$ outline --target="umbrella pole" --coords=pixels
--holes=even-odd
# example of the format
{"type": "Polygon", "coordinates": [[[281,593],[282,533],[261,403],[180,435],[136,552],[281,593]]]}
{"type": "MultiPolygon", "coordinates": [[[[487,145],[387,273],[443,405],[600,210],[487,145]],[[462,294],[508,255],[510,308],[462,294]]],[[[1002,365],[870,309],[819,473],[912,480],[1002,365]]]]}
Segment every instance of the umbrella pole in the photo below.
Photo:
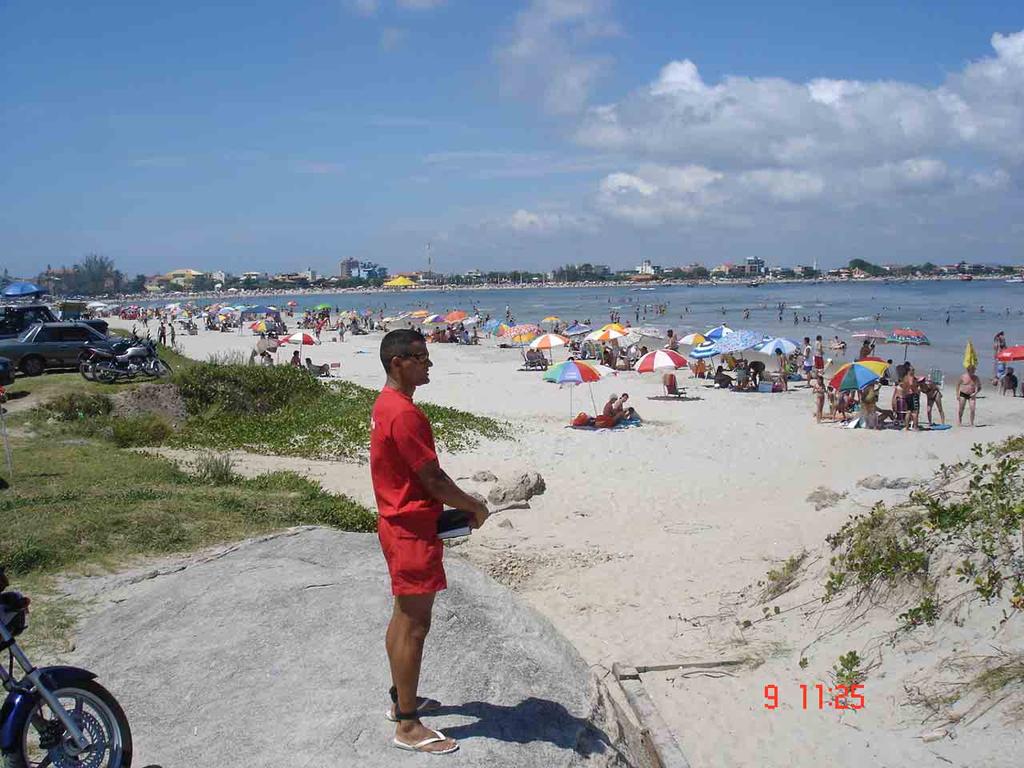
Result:
{"type": "Polygon", "coordinates": [[[597,409],[596,402],[593,396],[592,384],[588,384],[589,389],[592,401],[592,404],[594,408],[595,418],[597,414],[597,409]]]}
{"type": "Polygon", "coordinates": [[[573,391],[574,387],[570,387],[570,425],[573,420],[573,413],[572,415],[573,407],[573,391]]]}

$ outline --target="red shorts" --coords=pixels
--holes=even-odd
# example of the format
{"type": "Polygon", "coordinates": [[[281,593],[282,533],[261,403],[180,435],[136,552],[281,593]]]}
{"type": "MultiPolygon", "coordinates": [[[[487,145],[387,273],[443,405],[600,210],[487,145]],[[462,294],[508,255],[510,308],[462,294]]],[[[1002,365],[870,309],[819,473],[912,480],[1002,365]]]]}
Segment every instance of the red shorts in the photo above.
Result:
{"type": "Polygon", "coordinates": [[[379,517],[378,522],[378,535],[391,580],[393,595],[410,595],[434,593],[445,589],[447,585],[443,564],[443,543],[437,536],[437,515],[419,514],[411,517],[379,517]]]}
{"type": "Polygon", "coordinates": [[[814,368],[818,370],[823,370],[825,366],[824,363],[824,358],[821,356],[814,356],[814,368]]]}

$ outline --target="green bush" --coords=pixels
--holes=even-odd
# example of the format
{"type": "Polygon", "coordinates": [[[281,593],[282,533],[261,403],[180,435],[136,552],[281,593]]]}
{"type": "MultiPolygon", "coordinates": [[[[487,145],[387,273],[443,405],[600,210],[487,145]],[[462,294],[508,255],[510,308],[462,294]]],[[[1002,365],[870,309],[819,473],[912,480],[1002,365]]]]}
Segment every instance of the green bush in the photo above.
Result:
{"type": "Polygon", "coordinates": [[[304,370],[289,366],[268,366],[222,365],[214,363],[199,363],[175,374],[174,379],[191,415],[213,411],[231,415],[268,414],[295,402],[312,401],[324,395],[326,389],[304,370]]]}
{"type": "Polygon", "coordinates": [[[73,391],[58,395],[42,405],[42,409],[48,416],[61,421],[75,421],[97,416],[104,416],[110,413],[112,409],[112,403],[109,397],[105,395],[78,391],[73,391]]]}
{"type": "Polygon", "coordinates": [[[166,419],[155,414],[143,414],[135,416],[113,419],[110,424],[111,432],[111,440],[119,447],[151,446],[162,445],[173,433],[173,428],[166,419]]]}
{"type": "Polygon", "coordinates": [[[234,462],[230,455],[207,452],[198,457],[192,464],[195,479],[199,482],[211,485],[229,485],[237,481],[238,477],[234,471],[234,462]]]}

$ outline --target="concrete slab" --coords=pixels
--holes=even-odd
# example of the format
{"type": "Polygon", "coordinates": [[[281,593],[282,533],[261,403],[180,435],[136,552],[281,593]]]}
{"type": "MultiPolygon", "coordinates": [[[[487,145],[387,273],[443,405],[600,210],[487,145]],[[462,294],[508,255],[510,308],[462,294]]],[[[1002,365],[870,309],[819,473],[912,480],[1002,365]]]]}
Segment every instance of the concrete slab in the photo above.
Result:
{"type": "Polygon", "coordinates": [[[454,556],[446,558],[450,588],[439,597],[426,653],[421,693],[440,699],[445,706],[426,722],[460,741],[460,752],[442,757],[406,754],[390,746],[393,726],[384,719],[389,681],[383,637],[391,606],[385,571],[375,536],[313,528],[230,547],[210,555],[130,573],[82,579],[68,586],[70,591],[97,599],[95,608],[80,627],[72,660],[93,670],[118,697],[129,715],[136,743],[136,765],[232,768],[342,766],[369,768],[449,761],[454,765],[501,767],[627,766],[609,734],[618,730],[604,723],[605,709],[584,661],[547,621],[514,599],[512,594],[454,556]]]}

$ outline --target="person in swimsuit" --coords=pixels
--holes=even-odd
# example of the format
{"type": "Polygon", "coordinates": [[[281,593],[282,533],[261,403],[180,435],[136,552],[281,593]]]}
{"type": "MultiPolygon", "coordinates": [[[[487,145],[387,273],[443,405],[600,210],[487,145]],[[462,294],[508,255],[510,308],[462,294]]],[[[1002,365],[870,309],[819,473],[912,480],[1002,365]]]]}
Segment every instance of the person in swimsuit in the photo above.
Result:
{"type": "Polygon", "coordinates": [[[815,396],[815,418],[817,423],[821,423],[823,416],[823,411],[826,392],[823,379],[820,373],[816,372],[811,375],[810,384],[815,396]]]}
{"type": "Polygon", "coordinates": [[[814,345],[814,368],[818,371],[823,371],[825,367],[825,360],[824,355],[823,340],[821,335],[817,335],[814,345]]]}
{"type": "Polygon", "coordinates": [[[957,382],[956,388],[958,403],[957,424],[962,426],[962,418],[965,407],[969,404],[970,425],[975,427],[975,419],[976,399],[982,388],[974,366],[968,366],[957,382]]]}
{"type": "Polygon", "coordinates": [[[942,402],[942,392],[939,386],[925,377],[921,377],[918,381],[920,390],[926,397],[926,412],[929,425],[933,425],[933,407],[937,407],[941,424],[945,424],[945,417],[942,402]]]}
{"type": "Polygon", "coordinates": [[[904,376],[900,383],[903,390],[906,407],[905,424],[905,429],[919,429],[920,388],[913,367],[908,366],[905,370],[904,376]]]}

